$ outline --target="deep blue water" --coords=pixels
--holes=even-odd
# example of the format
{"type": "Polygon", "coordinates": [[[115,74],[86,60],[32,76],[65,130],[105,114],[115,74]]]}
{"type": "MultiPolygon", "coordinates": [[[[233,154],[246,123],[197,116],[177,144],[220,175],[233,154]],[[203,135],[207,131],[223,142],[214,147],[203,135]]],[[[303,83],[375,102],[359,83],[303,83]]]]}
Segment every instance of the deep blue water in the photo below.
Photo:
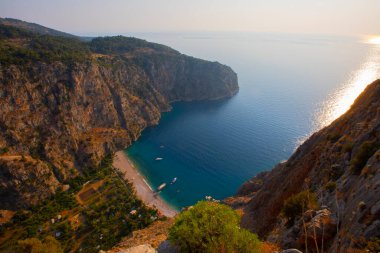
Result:
{"type": "Polygon", "coordinates": [[[349,81],[374,52],[373,45],[361,43],[358,38],[275,34],[197,34],[133,34],[137,37],[168,45],[184,53],[197,57],[226,64],[232,67],[238,73],[240,89],[239,93],[232,98],[219,101],[180,103],[175,103],[171,112],[163,114],[160,124],[144,131],[140,139],[126,151],[154,189],[164,182],[169,183],[174,177],[178,177],[177,183],[166,187],[160,194],[171,205],[178,208],[192,204],[208,195],[220,199],[233,195],[242,183],[262,171],[270,169],[279,162],[289,157],[297,146],[300,139],[319,128],[317,112],[323,111],[324,103],[349,81]],[[155,161],[155,157],[163,157],[163,161],[155,161]]]}

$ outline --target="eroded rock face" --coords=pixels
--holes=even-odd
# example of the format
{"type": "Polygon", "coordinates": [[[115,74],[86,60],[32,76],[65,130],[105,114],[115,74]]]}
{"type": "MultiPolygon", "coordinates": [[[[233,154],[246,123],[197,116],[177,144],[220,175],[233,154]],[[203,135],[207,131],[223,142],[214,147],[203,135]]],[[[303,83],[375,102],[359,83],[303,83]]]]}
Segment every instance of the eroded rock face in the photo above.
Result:
{"type": "Polygon", "coordinates": [[[305,143],[300,146],[287,162],[278,165],[270,172],[261,174],[244,184],[239,191],[236,198],[228,199],[227,203],[243,210],[242,225],[247,228],[257,233],[263,238],[271,238],[284,247],[295,245],[299,246],[302,241],[303,225],[296,222],[294,226],[288,228],[284,227],[284,219],[281,215],[281,211],[284,201],[293,195],[307,189],[315,192],[322,210],[315,210],[309,222],[308,232],[312,228],[316,228],[317,241],[321,250],[321,231],[319,227],[324,217],[328,217],[329,223],[324,240],[324,250],[331,252],[346,252],[349,248],[356,249],[364,248],[369,240],[374,237],[379,237],[380,201],[380,79],[368,86],[364,92],[359,96],[349,111],[330,125],[311,136],[305,143]]]}
{"type": "MultiPolygon", "coordinates": [[[[51,172],[53,179],[46,182],[47,192],[52,193],[57,186],[57,182],[61,183],[78,174],[78,170],[98,163],[105,154],[125,148],[138,138],[145,128],[158,124],[161,112],[171,110],[170,103],[177,100],[185,101],[223,98],[233,96],[238,90],[237,77],[231,68],[215,62],[204,61],[183,55],[174,50],[146,42],[137,41],[145,48],[136,47],[127,52],[113,52],[106,54],[91,52],[90,59],[77,62],[68,62],[55,61],[47,63],[42,61],[5,65],[0,64],[0,156],[5,149],[7,155],[21,155],[30,156],[51,172]]],[[[12,180],[17,178],[19,184],[26,184],[25,168],[20,161],[16,170],[13,165],[12,176],[7,178],[3,175],[10,169],[8,164],[2,175],[1,181],[9,181],[0,190],[0,196],[12,194],[13,198],[1,199],[0,209],[26,207],[50,195],[44,194],[29,198],[32,188],[24,187],[22,193],[12,180]]],[[[29,167],[32,172],[38,167],[29,167]]],[[[13,43],[12,39],[6,43],[13,43]]]]}
{"type": "Polygon", "coordinates": [[[41,198],[47,198],[54,194],[59,185],[58,181],[54,175],[52,169],[47,166],[47,164],[39,160],[34,159],[30,157],[12,156],[0,156],[0,180],[1,194],[0,196],[2,209],[21,208],[32,203],[32,205],[38,204],[41,198]]]}

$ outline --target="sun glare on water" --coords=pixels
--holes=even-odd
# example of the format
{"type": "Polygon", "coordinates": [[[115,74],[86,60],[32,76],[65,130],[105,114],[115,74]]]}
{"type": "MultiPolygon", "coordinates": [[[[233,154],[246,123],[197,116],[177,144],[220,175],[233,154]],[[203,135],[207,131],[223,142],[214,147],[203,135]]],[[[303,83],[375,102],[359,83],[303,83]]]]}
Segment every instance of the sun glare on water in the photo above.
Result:
{"type": "MultiPolygon", "coordinates": [[[[350,75],[346,82],[343,83],[341,87],[337,89],[323,105],[316,118],[315,131],[329,124],[348,110],[354,102],[358,95],[365,89],[367,85],[371,83],[380,77],[380,48],[376,46],[371,50],[369,55],[362,65],[355,71],[350,75]]],[[[380,46],[380,37],[375,37],[377,38],[372,38],[371,43],[374,45],[377,41],[380,46]]]]}
{"type": "Polygon", "coordinates": [[[380,45],[380,36],[374,36],[376,37],[371,37],[368,41],[368,43],[373,44],[380,45]]]}
{"type": "Polygon", "coordinates": [[[365,62],[361,65],[359,69],[355,71],[351,74],[346,82],[332,94],[329,98],[323,105],[317,116],[315,124],[315,130],[318,130],[323,127],[329,124],[347,111],[351,106],[355,100],[366,87],[366,86],[374,81],[380,77],[380,49],[375,47],[365,62]]]}
{"type": "Polygon", "coordinates": [[[368,61],[361,66],[360,69],[353,73],[348,82],[346,83],[335,92],[331,96],[324,105],[317,120],[318,128],[321,128],[329,124],[334,120],[346,112],[351,106],[357,97],[366,87],[369,84],[379,77],[379,62],[372,61],[368,61]]]}
{"type": "MultiPolygon", "coordinates": [[[[374,45],[366,59],[357,70],[353,71],[348,77],[346,82],[343,82],[341,86],[334,92],[330,96],[319,108],[315,114],[312,132],[314,132],[328,125],[343,114],[349,109],[356,99],[363,91],[367,86],[367,85],[380,78],[380,37],[373,37],[368,42],[374,45]]],[[[309,136],[305,136],[298,140],[297,144],[302,144],[309,136]]]]}

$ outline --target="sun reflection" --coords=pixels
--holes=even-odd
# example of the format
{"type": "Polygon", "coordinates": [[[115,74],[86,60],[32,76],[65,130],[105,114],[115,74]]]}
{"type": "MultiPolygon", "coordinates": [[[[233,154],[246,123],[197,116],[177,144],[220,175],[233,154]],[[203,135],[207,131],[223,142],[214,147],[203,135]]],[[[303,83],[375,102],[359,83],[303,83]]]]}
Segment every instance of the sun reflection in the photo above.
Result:
{"type": "MultiPolygon", "coordinates": [[[[334,92],[330,96],[319,108],[315,115],[314,120],[313,132],[317,131],[322,128],[328,125],[333,121],[346,112],[351,106],[359,94],[365,89],[367,85],[380,78],[380,47],[374,45],[369,55],[365,61],[358,70],[354,71],[344,83],[334,92]]],[[[307,135],[298,141],[298,144],[302,144],[308,137],[307,135]]]]}
{"type": "Polygon", "coordinates": [[[369,84],[379,77],[380,71],[379,57],[374,57],[375,59],[370,60],[365,63],[361,66],[359,70],[352,74],[348,81],[332,94],[329,99],[325,102],[320,111],[319,116],[317,116],[316,129],[317,130],[329,124],[334,120],[346,112],[350,107],[353,103],[357,97],[366,87],[369,84]]]}
{"type": "Polygon", "coordinates": [[[368,41],[368,43],[373,44],[380,45],[380,36],[375,36],[377,37],[371,37],[368,41]]]}

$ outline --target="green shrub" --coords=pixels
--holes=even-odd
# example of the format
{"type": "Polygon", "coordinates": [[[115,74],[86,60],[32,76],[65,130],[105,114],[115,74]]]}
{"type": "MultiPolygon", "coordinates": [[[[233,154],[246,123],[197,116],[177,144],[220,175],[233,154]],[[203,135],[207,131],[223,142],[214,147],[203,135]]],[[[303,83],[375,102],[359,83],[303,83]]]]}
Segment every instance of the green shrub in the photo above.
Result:
{"type": "Polygon", "coordinates": [[[327,140],[328,140],[333,143],[334,143],[340,139],[341,137],[342,136],[338,133],[331,133],[327,135],[327,140]]]}
{"type": "Polygon", "coordinates": [[[350,153],[352,151],[353,147],[353,143],[352,142],[348,142],[344,144],[342,150],[342,151],[346,153],[350,153]]]}
{"type": "Polygon", "coordinates": [[[201,201],[188,210],[179,214],[169,233],[169,239],[172,243],[177,245],[181,248],[181,252],[260,252],[261,243],[256,235],[239,227],[240,218],[235,211],[225,205],[211,202],[201,201]]]}
{"type": "Polygon", "coordinates": [[[371,239],[368,243],[366,248],[368,252],[372,253],[376,253],[380,252],[380,238],[373,237],[375,238],[371,238],[371,239]]]}
{"type": "Polygon", "coordinates": [[[323,170],[323,174],[327,177],[327,181],[336,181],[344,174],[345,170],[344,166],[342,166],[338,164],[333,164],[330,168],[326,169],[323,170]]]}
{"type": "Polygon", "coordinates": [[[12,221],[15,223],[21,222],[25,220],[30,217],[31,213],[29,212],[18,210],[12,218],[12,221]]]}
{"type": "Polygon", "coordinates": [[[324,188],[330,192],[334,191],[336,188],[336,182],[333,182],[331,181],[327,183],[324,188]]]}
{"type": "Polygon", "coordinates": [[[0,155],[5,154],[10,150],[6,147],[3,148],[0,148],[0,155]]]}
{"type": "Polygon", "coordinates": [[[290,197],[285,201],[281,212],[288,219],[290,223],[293,223],[294,219],[298,216],[299,216],[304,212],[309,209],[312,209],[317,207],[318,206],[315,194],[307,190],[294,195],[290,197]]]}
{"type": "Polygon", "coordinates": [[[367,162],[370,157],[379,149],[380,145],[375,141],[364,141],[360,146],[355,156],[352,158],[351,163],[351,171],[355,174],[360,174],[361,171],[367,162]]]}

